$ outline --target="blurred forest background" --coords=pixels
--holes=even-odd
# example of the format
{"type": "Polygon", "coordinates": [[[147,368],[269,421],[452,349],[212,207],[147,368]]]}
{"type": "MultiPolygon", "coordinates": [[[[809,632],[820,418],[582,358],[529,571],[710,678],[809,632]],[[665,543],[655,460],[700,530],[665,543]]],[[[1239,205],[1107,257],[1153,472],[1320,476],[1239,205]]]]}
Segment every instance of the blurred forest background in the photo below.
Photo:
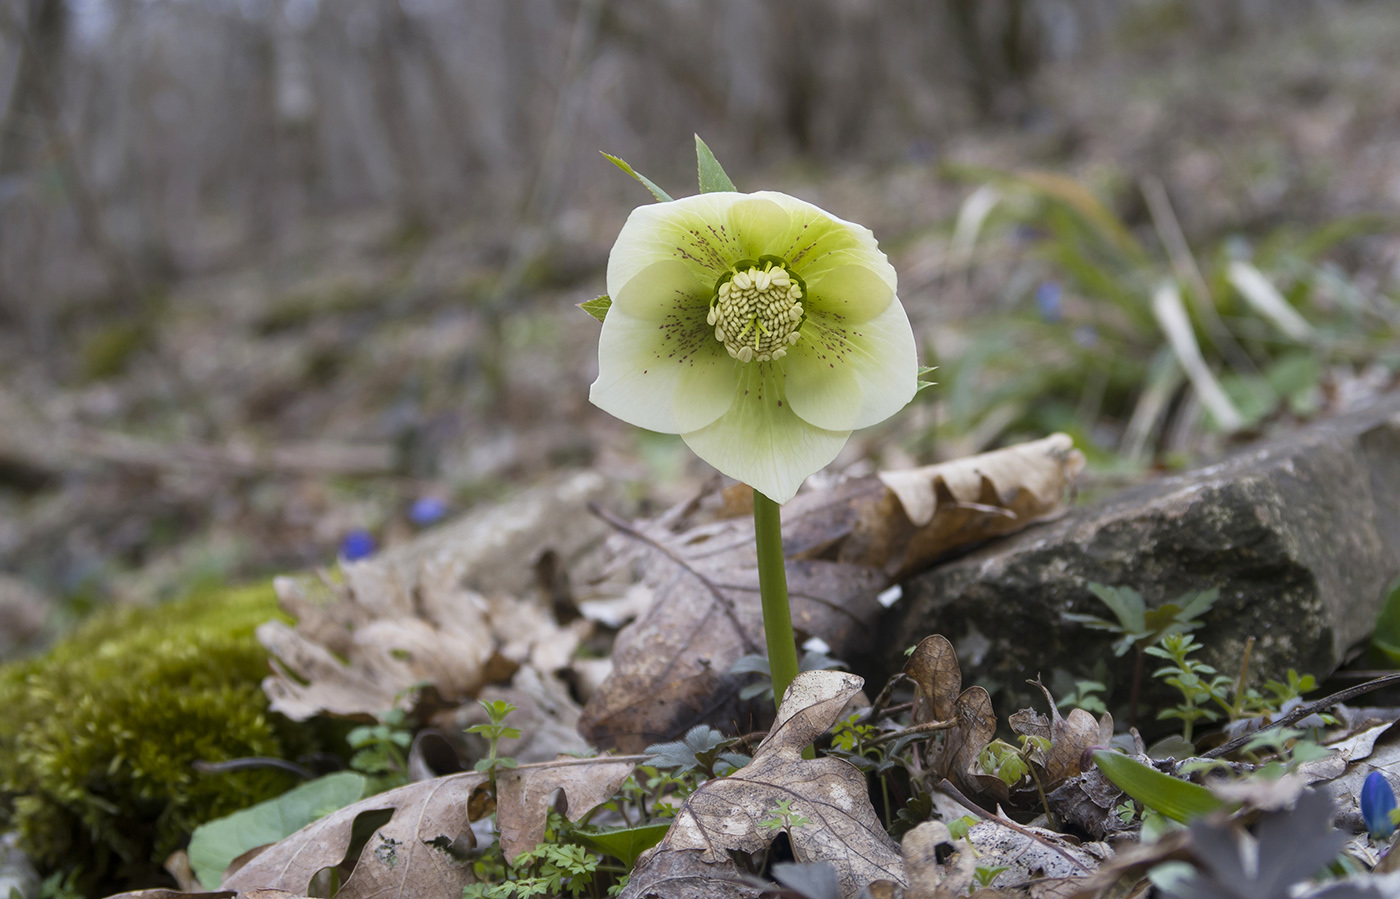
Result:
{"type": "Polygon", "coordinates": [[[587,406],[597,326],[573,306],[603,292],[606,254],[628,210],[650,198],[596,152],[617,153],[677,196],[693,191],[692,132],[702,134],[742,189],[781,188],[873,228],[894,262],[923,353],[944,381],[894,421],[853,441],[838,464],[914,465],[1064,428],[1085,445],[1102,486],[1148,475],[1395,387],[1400,188],[1400,8],[1389,0],[41,0],[0,0],[0,593],[0,651],[37,638],[96,601],[166,597],[196,584],[328,562],[360,531],[382,546],[461,508],[564,468],[594,465],[629,485],[638,503],[670,502],[707,475],[675,438],[640,433],[587,406]]]}

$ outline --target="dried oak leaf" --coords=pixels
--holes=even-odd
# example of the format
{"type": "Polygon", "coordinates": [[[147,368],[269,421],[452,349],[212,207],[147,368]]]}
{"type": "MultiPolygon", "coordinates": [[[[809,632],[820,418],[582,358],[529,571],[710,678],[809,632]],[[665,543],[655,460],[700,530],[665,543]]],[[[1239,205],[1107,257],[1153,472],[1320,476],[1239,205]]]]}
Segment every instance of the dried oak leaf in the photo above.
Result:
{"type": "Polygon", "coordinates": [[[1064,496],[1085,463],[1068,434],[1055,434],[1043,439],[922,468],[882,472],[877,476],[890,494],[859,518],[842,558],[880,567],[897,580],[924,568],[956,548],[1023,529],[1028,524],[1061,511],[1064,496]]]}
{"type": "Polygon", "coordinates": [[[295,628],[274,620],[260,628],[257,636],[273,657],[274,674],[263,682],[273,709],[299,721],[321,714],[363,718],[414,702],[415,687],[425,683],[433,687],[418,699],[434,699],[449,707],[473,697],[484,684],[508,681],[517,668],[527,664],[546,675],[566,665],[590,625],[582,620],[560,628],[549,611],[550,596],[542,596],[535,561],[547,556],[565,567],[604,537],[606,527],[587,506],[602,496],[607,482],[592,472],[532,489],[511,502],[478,511],[372,559],[343,565],[343,582],[334,584],[314,578],[278,579],[275,585],[282,605],[297,621],[295,628]]]}
{"type": "Polygon", "coordinates": [[[252,890],[285,890],[300,896],[305,895],[313,877],[323,868],[340,866],[351,849],[357,819],[372,813],[390,813],[389,819],[370,834],[347,881],[336,895],[341,899],[366,899],[387,894],[456,896],[473,878],[470,865],[461,860],[462,850],[475,846],[469,822],[489,812],[489,806],[479,790],[488,782],[484,775],[472,772],[411,784],[361,801],[331,813],[265,850],[226,878],[220,889],[246,893],[252,890]]]}
{"type": "Polygon", "coordinates": [[[768,824],[781,807],[808,820],[790,829],[793,852],[798,862],[826,861],[835,867],[842,895],[850,898],[878,879],[904,883],[904,871],[897,847],[886,834],[870,803],[864,777],[849,763],[835,758],[802,759],[801,751],[836,722],[849,699],[859,691],[864,681],[855,675],[830,671],[813,671],[799,675],[786,694],[774,726],[756,750],[751,763],[730,776],[707,781],[686,800],[662,843],[640,857],[622,899],[671,898],[682,883],[697,896],[703,883],[724,894],[722,883],[738,875],[730,852],[749,853],[765,850],[779,831],[768,824]]]}
{"type": "Polygon", "coordinates": [[[567,804],[566,816],[572,821],[578,821],[592,809],[606,801],[619,790],[635,768],[636,762],[601,758],[563,758],[554,762],[505,770],[498,775],[498,796],[497,817],[501,847],[507,860],[513,863],[520,854],[535,849],[543,840],[555,790],[562,790],[567,804]]]}
{"type": "MultiPolygon", "coordinates": [[[[451,707],[476,695],[485,684],[506,681],[524,664],[546,674],[566,666],[591,624],[581,619],[561,628],[542,601],[499,595],[484,596],[465,585],[472,581],[467,560],[476,558],[475,550],[458,552],[439,542],[435,553],[412,544],[398,554],[342,565],[343,583],[307,578],[278,578],[275,584],[282,607],[298,620],[295,628],[277,620],[259,627],[257,637],[270,652],[275,673],[262,684],[273,709],[298,721],[320,714],[359,718],[413,702],[416,685],[431,685],[437,701],[451,707]]],[[[497,560],[489,582],[505,578],[497,560]]],[[[529,569],[528,560],[516,558],[520,568],[529,569]]]]}
{"type": "MultiPolygon", "coordinates": [[[[676,739],[699,722],[734,731],[759,728],[773,712],[771,703],[738,697],[748,679],[728,673],[732,663],[744,655],[763,653],[764,635],[751,520],[730,520],[699,526],[674,535],[663,527],[623,525],[634,542],[644,579],[656,597],[647,612],[620,632],[614,645],[612,673],[589,696],[578,729],[593,745],[629,753],[641,752],[647,745],[676,739]]],[[[887,584],[883,573],[866,567],[818,560],[788,561],[787,574],[794,628],[801,636],[820,636],[837,658],[857,652],[871,644],[881,607],[876,597],[887,584]]]]}

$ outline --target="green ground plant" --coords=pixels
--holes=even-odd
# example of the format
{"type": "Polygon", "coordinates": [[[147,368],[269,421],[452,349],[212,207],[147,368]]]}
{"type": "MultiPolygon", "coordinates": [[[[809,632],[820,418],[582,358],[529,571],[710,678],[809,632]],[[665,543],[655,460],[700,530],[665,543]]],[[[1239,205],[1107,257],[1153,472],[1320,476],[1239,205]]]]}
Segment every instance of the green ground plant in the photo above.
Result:
{"type": "Polygon", "coordinates": [[[180,846],[196,825],[284,792],[295,780],[285,771],[263,768],[204,774],[194,764],[258,756],[288,759],[311,747],[308,735],[270,712],[260,684],[267,671],[267,656],[253,635],[255,627],[278,613],[271,585],[209,593],[155,607],[109,609],[96,614],[45,655],[0,669],[0,806],[0,829],[17,833],[25,850],[47,871],[74,871],[85,890],[120,883],[117,872],[134,880],[149,878],[168,854],[180,846]]]}
{"type": "Polygon", "coordinates": [[[947,434],[963,435],[989,429],[1042,433],[1066,431],[1102,465],[1138,467],[1162,451],[1171,420],[1185,413],[1193,430],[1197,399],[1208,414],[1208,426],[1227,432],[1252,429],[1280,412],[1305,417],[1318,410],[1321,383],[1330,367],[1380,363],[1396,370],[1400,364],[1393,337],[1400,320],[1400,302],[1354,282],[1331,260],[1339,248],[1395,225],[1374,217],[1343,219],[1308,230],[1288,225],[1263,234],[1226,236],[1193,248],[1183,233],[1162,185],[1153,179],[1117,192],[1118,204],[1105,203],[1088,186],[1050,173],[958,168],[951,174],[983,185],[966,201],[955,226],[951,254],[955,263],[972,264],[983,251],[996,282],[977,284],[997,310],[983,325],[973,324],[967,344],[955,357],[943,359],[949,415],[941,426],[947,434]],[[1147,221],[1132,225],[1114,208],[1139,208],[1145,199],[1147,221]]]}

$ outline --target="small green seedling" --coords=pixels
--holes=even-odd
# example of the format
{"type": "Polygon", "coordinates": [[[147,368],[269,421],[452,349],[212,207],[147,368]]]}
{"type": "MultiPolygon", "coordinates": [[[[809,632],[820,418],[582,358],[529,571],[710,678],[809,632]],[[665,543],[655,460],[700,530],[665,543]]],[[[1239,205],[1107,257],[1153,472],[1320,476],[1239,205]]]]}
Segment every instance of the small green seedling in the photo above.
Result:
{"type": "Polygon", "coordinates": [[[488,740],[489,748],[487,757],[476,762],[474,768],[479,772],[488,774],[494,784],[498,769],[516,768],[517,762],[511,758],[498,756],[498,747],[501,739],[517,739],[522,735],[519,729],[503,725],[506,719],[517,707],[503,700],[497,700],[490,702],[478,701],[489,716],[491,723],[475,725],[466,729],[466,733],[482,735],[488,740]]]}

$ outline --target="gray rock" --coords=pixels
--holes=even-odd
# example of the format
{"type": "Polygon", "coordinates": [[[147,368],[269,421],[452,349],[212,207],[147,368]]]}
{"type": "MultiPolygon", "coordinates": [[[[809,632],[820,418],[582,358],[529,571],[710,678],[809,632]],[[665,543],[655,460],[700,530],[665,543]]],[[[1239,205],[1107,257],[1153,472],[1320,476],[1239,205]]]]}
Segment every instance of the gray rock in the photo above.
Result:
{"type": "Polygon", "coordinates": [[[1206,646],[1200,657],[1231,677],[1236,676],[1247,637],[1256,637],[1251,664],[1252,683],[1284,674],[1289,667],[1324,678],[1369,636],[1389,586],[1400,572],[1400,395],[1235,454],[1218,464],[1137,487],[1002,540],[908,580],[903,599],[884,623],[885,666],[898,671],[906,648],[933,632],[947,635],[962,656],[965,681],[1003,688],[996,705],[1003,717],[1030,699],[1024,680],[1060,668],[1087,677],[1099,659],[1106,659],[1116,680],[1115,700],[1125,700],[1131,679],[1132,658],[1113,659],[1110,634],[1061,620],[1065,611],[1107,616],[1106,608],[1086,589],[1089,582],[1135,587],[1152,608],[1189,591],[1219,587],[1220,597],[1196,635],[1206,646]]]}

